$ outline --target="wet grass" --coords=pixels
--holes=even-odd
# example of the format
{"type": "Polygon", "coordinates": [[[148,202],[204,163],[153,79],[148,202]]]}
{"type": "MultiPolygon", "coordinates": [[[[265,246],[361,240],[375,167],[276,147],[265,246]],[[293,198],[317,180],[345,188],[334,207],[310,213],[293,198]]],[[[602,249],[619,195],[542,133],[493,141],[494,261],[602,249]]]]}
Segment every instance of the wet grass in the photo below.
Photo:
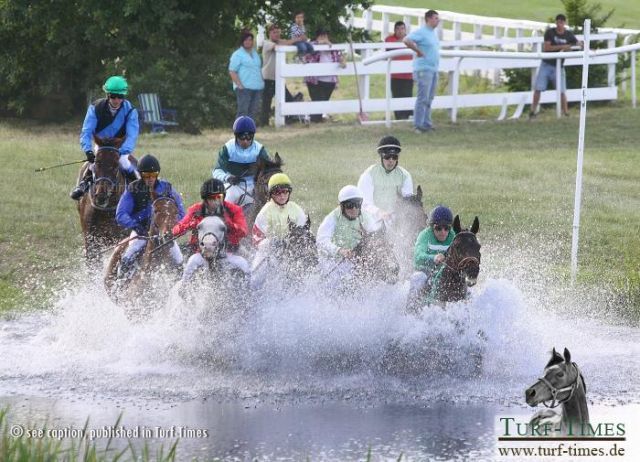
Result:
{"type": "MultiPolygon", "coordinates": [[[[400,124],[391,129],[404,145],[401,161],[425,191],[425,205],[430,208],[439,203],[449,204],[468,224],[476,214],[480,216],[484,255],[490,255],[499,248],[526,253],[526,259],[506,261],[504,265],[521,265],[541,259],[562,284],[568,285],[579,113],[572,107],[572,117],[556,120],[553,107],[542,112],[535,121],[471,122],[462,118],[458,124],[449,124],[445,110],[434,113],[438,131],[428,135],[414,134],[409,125],[400,124]]],[[[75,160],[82,156],[77,145],[77,125],[46,126],[6,121],[0,122],[0,158],[5,174],[0,190],[3,203],[0,219],[0,310],[27,304],[31,307],[45,306],[53,290],[84,271],[80,230],[76,209],[68,194],[78,173],[75,166],[34,173],[34,168],[75,160]]],[[[590,106],[587,124],[578,282],[584,286],[614,290],[625,308],[640,313],[640,169],[637,165],[637,147],[640,143],[640,113],[626,104],[590,106]]],[[[379,138],[390,131],[382,126],[360,126],[345,117],[341,122],[319,124],[311,127],[291,126],[285,130],[261,129],[258,136],[272,154],[277,151],[285,158],[286,170],[294,180],[294,199],[310,213],[315,230],[324,216],[335,206],[337,191],[345,184],[356,182],[361,172],[376,160],[375,146],[379,138]]],[[[196,136],[173,133],[163,137],[144,134],[139,140],[137,154],[156,153],[162,164],[162,174],[182,193],[187,205],[197,200],[200,183],[209,176],[220,146],[230,137],[229,131],[215,130],[196,136]]]]}

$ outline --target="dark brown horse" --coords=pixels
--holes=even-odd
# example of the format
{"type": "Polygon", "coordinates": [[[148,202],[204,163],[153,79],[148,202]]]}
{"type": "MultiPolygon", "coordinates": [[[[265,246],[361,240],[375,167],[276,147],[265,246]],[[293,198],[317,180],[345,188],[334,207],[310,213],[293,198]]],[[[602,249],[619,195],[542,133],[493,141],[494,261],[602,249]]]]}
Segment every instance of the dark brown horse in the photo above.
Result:
{"type": "Polygon", "coordinates": [[[434,275],[427,302],[453,302],[462,300],[467,297],[467,287],[474,285],[478,276],[480,267],[480,245],[476,237],[479,227],[479,217],[475,217],[471,230],[461,229],[459,215],[454,218],[453,227],[456,235],[447,252],[441,269],[434,275]]]}
{"type": "Polygon", "coordinates": [[[282,159],[276,151],[273,161],[260,159],[251,170],[254,177],[254,181],[253,204],[245,212],[245,217],[248,229],[251,230],[255,221],[256,216],[269,199],[268,182],[272,175],[283,172],[282,167],[284,163],[282,159]]]}
{"type": "MultiPolygon", "coordinates": [[[[125,180],[119,168],[119,148],[123,140],[119,138],[105,139],[94,138],[98,146],[93,175],[93,182],[89,192],[79,200],[77,205],[85,244],[85,253],[88,263],[95,263],[104,248],[114,245],[125,236],[124,230],[118,226],[115,220],[115,211],[119,200],[125,189],[125,180]]],[[[83,178],[90,164],[84,163],[79,173],[79,180],[83,178]]]]}
{"type": "Polygon", "coordinates": [[[586,385],[581,372],[576,363],[571,361],[571,355],[568,349],[564,348],[564,356],[558,354],[554,347],[551,358],[544,369],[543,376],[534,384],[525,391],[525,398],[528,405],[534,407],[541,403],[551,409],[541,411],[535,414],[530,421],[530,425],[540,428],[547,423],[554,430],[559,429],[562,435],[579,436],[593,436],[582,434],[583,425],[589,423],[589,415],[586,394],[586,385]],[[561,415],[549,410],[562,405],[561,415]]]}
{"type": "Polygon", "coordinates": [[[120,260],[129,243],[128,239],[124,240],[114,251],[107,266],[105,281],[106,288],[117,299],[123,296],[130,301],[134,300],[148,284],[150,275],[162,268],[170,269],[175,266],[170,254],[173,243],[168,241],[171,237],[171,230],[178,220],[178,206],[172,197],[166,196],[158,196],[152,192],[151,197],[153,201],[151,221],[146,246],[140,260],[139,267],[130,280],[119,283],[117,289],[115,284],[120,260]]]}

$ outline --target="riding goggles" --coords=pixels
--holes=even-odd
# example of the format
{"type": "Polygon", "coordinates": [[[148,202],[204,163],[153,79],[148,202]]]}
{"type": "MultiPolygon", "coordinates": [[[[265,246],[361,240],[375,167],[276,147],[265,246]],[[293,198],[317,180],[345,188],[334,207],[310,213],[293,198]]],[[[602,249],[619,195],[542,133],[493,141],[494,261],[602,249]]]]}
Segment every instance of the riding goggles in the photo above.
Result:
{"type": "Polygon", "coordinates": [[[245,132],[237,135],[237,137],[239,140],[248,141],[252,140],[254,136],[254,134],[249,132],[245,132]]]}
{"type": "Polygon", "coordinates": [[[362,204],[362,201],[353,200],[349,200],[342,203],[345,209],[360,209],[362,204]]]}
{"type": "Polygon", "coordinates": [[[207,195],[207,199],[219,200],[223,200],[225,196],[224,193],[215,193],[207,195]]]}
{"type": "Polygon", "coordinates": [[[117,94],[110,94],[108,95],[109,99],[125,99],[125,95],[117,94]]]}
{"type": "Polygon", "coordinates": [[[141,177],[144,179],[157,178],[159,175],[159,173],[157,172],[140,172],[141,177]]]}
{"type": "Polygon", "coordinates": [[[399,157],[397,153],[396,154],[387,152],[382,154],[382,158],[385,160],[390,160],[390,159],[394,160],[398,160],[399,157]]]}
{"type": "Polygon", "coordinates": [[[451,227],[450,225],[434,225],[434,230],[437,231],[449,231],[451,227]]]}
{"type": "Polygon", "coordinates": [[[292,189],[287,187],[276,187],[272,189],[271,194],[272,195],[277,195],[285,193],[291,193],[292,189]]]}

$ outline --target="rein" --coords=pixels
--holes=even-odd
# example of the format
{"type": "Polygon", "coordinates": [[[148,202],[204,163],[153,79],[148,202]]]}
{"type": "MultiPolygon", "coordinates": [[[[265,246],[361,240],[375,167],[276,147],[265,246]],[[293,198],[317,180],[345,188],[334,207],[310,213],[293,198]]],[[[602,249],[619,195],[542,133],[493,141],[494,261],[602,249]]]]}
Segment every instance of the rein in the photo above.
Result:
{"type": "MultiPolygon", "coordinates": [[[[542,402],[545,407],[550,408],[555,408],[561,404],[563,404],[571,399],[577,387],[581,377],[581,373],[576,363],[571,363],[576,369],[576,373],[577,373],[575,381],[570,385],[559,389],[553,386],[544,376],[539,378],[539,382],[542,382],[548,389],[552,396],[552,402],[549,406],[547,403],[549,400],[542,402]],[[557,395],[565,392],[569,391],[568,396],[561,400],[557,400],[557,395]]],[[[555,365],[548,368],[544,371],[545,375],[550,370],[560,365],[555,365]]]]}

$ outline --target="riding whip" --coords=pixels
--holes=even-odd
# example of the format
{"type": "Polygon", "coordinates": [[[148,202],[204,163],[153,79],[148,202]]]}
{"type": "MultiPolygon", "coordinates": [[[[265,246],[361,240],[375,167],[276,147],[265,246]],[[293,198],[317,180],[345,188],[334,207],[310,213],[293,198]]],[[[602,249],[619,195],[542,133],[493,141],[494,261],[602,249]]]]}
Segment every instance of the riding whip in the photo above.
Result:
{"type": "Polygon", "coordinates": [[[61,164],[47,167],[43,167],[35,169],[35,172],[40,172],[65,166],[77,164],[86,162],[86,159],[82,159],[84,160],[80,160],[61,164]]]}

